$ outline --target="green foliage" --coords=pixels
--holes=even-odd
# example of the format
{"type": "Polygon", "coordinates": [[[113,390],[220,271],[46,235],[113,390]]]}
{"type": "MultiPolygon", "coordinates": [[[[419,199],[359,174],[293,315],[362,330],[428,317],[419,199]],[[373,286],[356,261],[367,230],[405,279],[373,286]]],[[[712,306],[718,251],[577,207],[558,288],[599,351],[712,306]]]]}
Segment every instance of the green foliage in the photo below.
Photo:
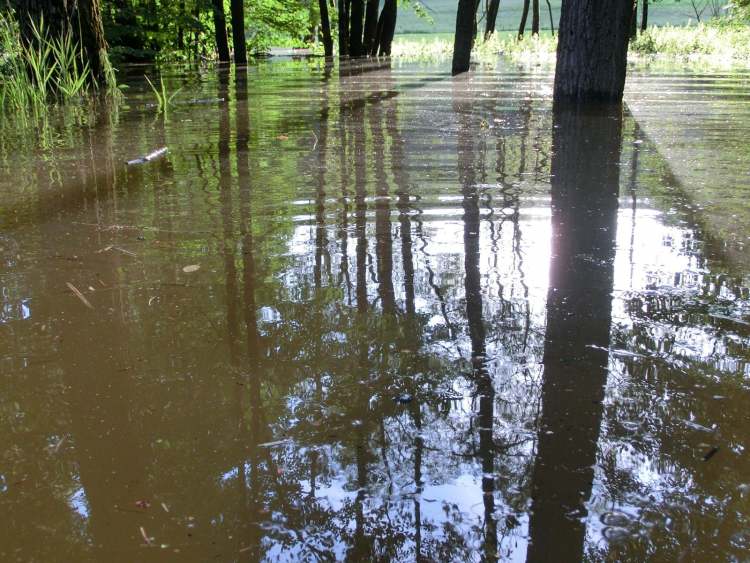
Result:
{"type": "Polygon", "coordinates": [[[43,21],[31,22],[33,40],[28,44],[22,43],[18,23],[9,12],[0,12],[0,45],[2,49],[0,56],[0,110],[24,111],[31,109],[37,112],[51,102],[65,102],[80,98],[88,92],[90,81],[90,68],[84,57],[81,47],[73,38],[72,32],[68,31],[57,37],[50,37],[43,21]]]}
{"type": "Polygon", "coordinates": [[[734,61],[750,61],[750,27],[725,18],[721,18],[706,24],[702,23],[694,26],[680,27],[667,26],[650,28],[639,36],[631,45],[631,52],[647,55],[663,55],[683,57],[702,57],[709,56],[719,61],[729,62],[734,61]]]}
{"type": "Polygon", "coordinates": [[[170,94],[168,93],[162,77],[160,77],[160,86],[158,89],[148,77],[148,76],[143,75],[154,93],[157,100],[158,111],[166,116],[167,116],[169,108],[173,105],[173,100],[182,88],[179,88],[170,94]]]}

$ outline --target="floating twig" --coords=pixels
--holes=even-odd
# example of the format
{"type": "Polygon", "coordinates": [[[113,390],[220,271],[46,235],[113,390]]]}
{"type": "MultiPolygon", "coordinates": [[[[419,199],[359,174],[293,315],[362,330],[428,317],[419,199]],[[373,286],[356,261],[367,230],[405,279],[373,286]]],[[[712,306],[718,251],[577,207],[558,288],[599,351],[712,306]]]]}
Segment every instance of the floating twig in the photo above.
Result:
{"type": "Polygon", "coordinates": [[[93,310],[94,308],[93,306],[79,290],[70,282],[66,282],[66,284],[71,291],[80,299],[85,306],[93,310]]]}
{"type": "Polygon", "coordinates": [[[147,534],[143,526],[142,525],[139,529],[142,537],[147,545],[152,546],[153,544],[151,540],[147,534]]]}
{"type": "Polygon", "coordinates": [[[719,448],[717,447],[712,447],[703,457],[703,461],[707,461],[711,459],[719,450],[719,448]]]}
{"type": "Polygon", "coordinates": [[[127,161],[127,165],[132,165],[143,164],[154,160],[164,155],[168,152],[168,147],[162,147],[142,157],[135,159],[127,161]]]}

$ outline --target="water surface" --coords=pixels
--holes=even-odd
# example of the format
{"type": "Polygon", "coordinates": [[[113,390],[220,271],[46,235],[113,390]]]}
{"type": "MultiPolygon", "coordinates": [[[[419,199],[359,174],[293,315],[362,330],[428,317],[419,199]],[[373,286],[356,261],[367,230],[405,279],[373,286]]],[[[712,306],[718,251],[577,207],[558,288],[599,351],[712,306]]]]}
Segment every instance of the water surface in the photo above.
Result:
{"type": "MultiPolygon", "coordinates": [[[[130,71],[127,105],[107,117],[105,108],[51,115],[33,137],[5,122],[0,137],[0,467],[0,558],[5,561],[416,561],[740,561],[748,559],[750,468],[746,452],[749,424],[750,264],[734,239],[711,227],[716,206],[728,206],[747,180],[739,169],[721,165],[699,179],[710,184],[712,205],[695,205],[696,182],[661,145],[689,142],[677,127],[665,132],[633,110],[552,114],[550,73],[502,65],[452,80],[444,67],[346,63],[334,68],[316,60],[265,63],[240,71],[195,70],[164,76],[183,102],[159,116],[138,69],[130,71]],[[167,145],[167,157],[135,167],[124,162],[167,145]]],[[[675,68],[673,89],[710,99],[735,96],[738,77],[684,74],[675,68]]],[[[643,97],[662,91],[664,76],[641,72],[633,82],[643,97]]],[[[750,130],[747,110],[733,117],[730,140],[750,130]]],[[[714,126],[706,152],[723,144],[722,130],[714,126]]]]}

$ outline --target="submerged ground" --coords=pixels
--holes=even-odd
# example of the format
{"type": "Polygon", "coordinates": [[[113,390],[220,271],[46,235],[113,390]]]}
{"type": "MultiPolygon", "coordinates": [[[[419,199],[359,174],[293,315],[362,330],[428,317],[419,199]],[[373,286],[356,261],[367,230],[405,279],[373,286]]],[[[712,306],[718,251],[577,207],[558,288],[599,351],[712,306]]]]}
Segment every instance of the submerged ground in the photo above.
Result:
{"type": "Polygon", "coordinates": [[[3,561],[235,561],[275,560],[492,561],[741,561],[750,549],[749,357],[750,325],[746,140],[750,129],[746,73],[696,74],[679,68],[633,69],[624,118],[562,123],[580,134],[557,136],[557,157],[552,151],[551,73],[501,64],[452,80],[445,67],[347,63],[333,69],[316,60],[264,63],[241,72],[208,70],[174,74],[167,81],[181,102],[165,116],[158,115],[139,69],[129,75],[128,108],[52,115],[33,138],[7,121],[0,129],[0,379],[0,556],[3,561]],[[125,162],[166,145],[170,152],[154,162],[128,167],[125,162]]]}

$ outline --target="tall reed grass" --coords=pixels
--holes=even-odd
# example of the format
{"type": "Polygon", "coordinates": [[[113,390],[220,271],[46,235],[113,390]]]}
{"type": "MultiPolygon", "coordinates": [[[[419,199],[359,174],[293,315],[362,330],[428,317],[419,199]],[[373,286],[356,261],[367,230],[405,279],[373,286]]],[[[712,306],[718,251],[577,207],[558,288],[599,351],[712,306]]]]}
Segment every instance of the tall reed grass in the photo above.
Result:
{"type": "Polygon", "coordinates": [[[92,89],[91,71],[84,55],[82,48],[76,41],[71,30],[56,37],[50,35],[43,21],[31,22],[32,40],[27,43],[22,40],[18,22],[10,13],[0,11],[0,110],[37,113],[50,104],[63,103],[84,97],[92,89]]]}

